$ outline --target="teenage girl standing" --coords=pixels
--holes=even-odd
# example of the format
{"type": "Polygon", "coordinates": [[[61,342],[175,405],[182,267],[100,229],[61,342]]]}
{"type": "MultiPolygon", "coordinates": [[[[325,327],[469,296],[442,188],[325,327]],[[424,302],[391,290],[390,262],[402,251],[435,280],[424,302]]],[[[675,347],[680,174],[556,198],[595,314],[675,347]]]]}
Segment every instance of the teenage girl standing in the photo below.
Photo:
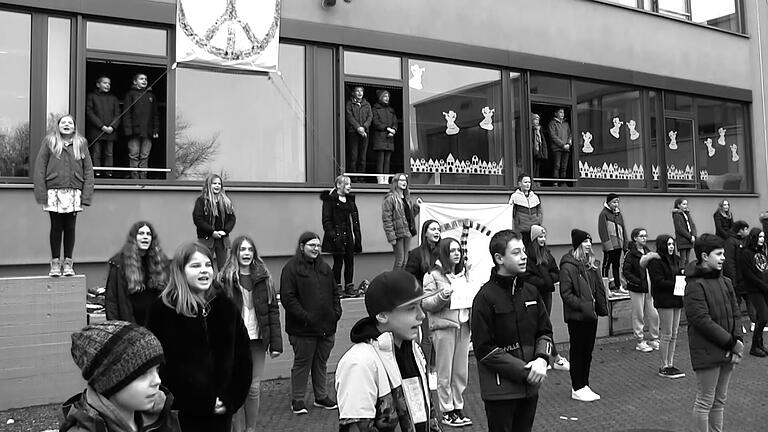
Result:
{"type": "Polygon", "coordinates": [[[681,257],[681,263],[684,267],[689,261],[690,253],[696,238],[697,234],[696,226],[693,220],[688,207],[688,201],[683,198],[677,198],[674,203],[674,207],[672,211],[672,218],[675,231],[677,247],[681,257]]]}
{"type": "Polygon", "coordinates": [[[49,276],[71,276],[75,274],[72,259],[75,241],[76,214],[91,204],[94,188],[94,177],[92,161],[88,149],[86,139],[77,132],[74,118],[70,115],[65,115],[58,120],[56,129],[47,135],[43,141],[35,163],[34,190],[37,203],[43,205],[43,210],[49,213],[51,225],[49,238],[51,253],[49,276]],[[64,261],[60,260],[63,239],[64,261]]]}
{"type": "Polygon", "coordinates": [[[214,256],[217,268],[221,269],[225,262],[230,244],[229,235],[235,226],[236,218],[232,202],[225,193],[221,176],[212,173],[205,180],[201,194],[196,200],[193,212],[193,220],[197,230],[197,238],[210,249],[214,256]]]}
{"type": "Polygon", "coordinates": [[[658,259],[651,259],[648,265],[648,271],[651,283],[651,290],[654,306],[657,310],[659,316],[660,350],[662,365],[658,372],[660,376],[668,378],[683,378],[685,374],[674,366],[674,357],[679,326],[683,304],[683,297],[674,294],[674,290],[677,276],[682,275],[680,260],[676,253],[675,242],[674,238],[666,234],[661,234],[656,239],[656,244],[658,259]]]}
{"type": "Polygon", "coordinates": [[[398,173],[393,177],[389,192],[385,195],[382,205],[382,216],[383,226],[387,240],[393,246],[394,256],[393,270],[403,269],[405,265],[411,237],[417,234],[415,223],[415,219],[419,212],[422,199],[418,198],[415,204],[411,198],[406,174],[398,173]]]}

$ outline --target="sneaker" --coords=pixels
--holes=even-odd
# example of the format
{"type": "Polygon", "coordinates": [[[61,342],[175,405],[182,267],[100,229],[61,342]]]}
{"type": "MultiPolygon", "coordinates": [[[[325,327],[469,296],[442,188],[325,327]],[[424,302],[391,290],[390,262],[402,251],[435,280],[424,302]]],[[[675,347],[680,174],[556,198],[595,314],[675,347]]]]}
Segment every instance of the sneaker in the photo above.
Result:
{"type": "Polygon", "coordinates": [[[462,409],[455,409],[454,413],[457,419],[461,422],[463,426],[467,426],[472,425],[472,420],[464,414],[462,409]]]}
{"type": "Polygon", "coordinates": [[[668,373],[667,377],[674,379],[681,378],[685,377],[685,373],[673,366],[669,366],[668,368],[667,366],[668,373]]]}
{"type": "Polygon", "coordinates": [[[314,401],[314,406],[328,410],[333,410],[338,408],[338,404],[330,399],[331,398],[326,397],[324,398],[318,399],[314,401]]]}
{"type": "Polygon", "coordinates": [[[585,387],[592,396],[596,398],[595,400],[597,400],[601,399],[601,396],[595,392],[587,385],[585,387]]]}
{"type": "Polygon", "coordinates": [[[660,348],[660,344],[659,340],[654,340],[647,342],[648,343],[646,344],[654,350],[659,350],[660,348]]]}
{"type": "Polygon", "coordinates": [[[51,259],[50,264],[49,277],[57,277],[61,276],[61,262],[59,258],[53,258],[55,259],[51,259]]]}
{"type": "Polygon", "coordinates": [[[653,351],[653,347],[652,349],[645,341],[638,342],[635,348],[636,350],[644,353],[651,352],[653,351]]]}
{"type": "Polygon", "coordinates": [[[754,332],[755,327],[755,323],[753,322],[751,322],[750,328],[750,332],[754,332]]]}
{"type": "Polygon", "coordinates": [[[669,377],[669,367],[660,367],[658,371],[658,375],[662,377],[669,377]]]}
{"type": "Polygon", "coordinates": [[[308,414],[308,411],[303,400],[293,400],[291,403],[292,412],[295,414],[308,414]]]}
{"type": "Polygon", "coordinates": [[[62,276],[74,276],[75,272],[73,268],[73,260],[70,258],[65,258],[63,262],[61,273],[62,276]]]}
{"type": "Polygon", "coordinates": [[[568,371],[570,370],[570,365],[569,361],[565,358],[561,356],[559,356],[557,360],[552,365],[555,370],[568,371]]]}
{"type": "Polygon", "coordinates": [[[448,426],[455,427],[460,427],[465,426],[455,413],[454,411],[450,411],[442,414],[442,423],[448,426]]]}
{"type": "Polygon", "coordinates": [[[572,388],[571,394],[571,398],[578,401],[587,402],[591,402],[599,400],[600,396],[590,390],[586,386],[578,390],[573,390],[572,388]]]}
{"type": "Polygon", "coordinates": [[[768,354],[766,354],[766,352],[758,347],[753,347],[749,352],[750,355],[758,357],[766,357],[768,354]]]}

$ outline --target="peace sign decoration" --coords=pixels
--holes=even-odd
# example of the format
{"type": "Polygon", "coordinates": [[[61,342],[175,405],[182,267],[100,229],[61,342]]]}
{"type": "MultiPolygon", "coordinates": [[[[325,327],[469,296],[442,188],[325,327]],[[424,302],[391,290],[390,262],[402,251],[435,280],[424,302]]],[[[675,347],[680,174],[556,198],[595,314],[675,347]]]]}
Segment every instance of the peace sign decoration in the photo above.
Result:
{"type": "Polygon", "coordinates": [[[277,71],[278,61],[281,0],[178,0],[177,9],[176,50],[176,61],[263,71],[277,71]]]}

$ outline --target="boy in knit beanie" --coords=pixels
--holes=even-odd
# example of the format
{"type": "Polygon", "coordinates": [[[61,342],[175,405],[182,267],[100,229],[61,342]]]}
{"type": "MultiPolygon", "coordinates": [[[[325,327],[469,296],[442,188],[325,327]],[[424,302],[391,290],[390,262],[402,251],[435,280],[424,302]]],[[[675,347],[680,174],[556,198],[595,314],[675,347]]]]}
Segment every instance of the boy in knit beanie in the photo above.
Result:
{"type": "Polygon", "coordinates": [[[88,382],[85,391],[69,399],[62,407],[65,416],[60,431],[79,432],[83,431],[138,432],[150,430],[159,432],[180,431],[176,413],[171,411],[173,396],[165,389],[160,387],[158,366],[165,361],[161,344],[149,330],[131,323],[122,321],[107,321],[89,326],[71,335],[72,342],[71,353],[75,364],[81,369],[83,378],[88,382]]]}

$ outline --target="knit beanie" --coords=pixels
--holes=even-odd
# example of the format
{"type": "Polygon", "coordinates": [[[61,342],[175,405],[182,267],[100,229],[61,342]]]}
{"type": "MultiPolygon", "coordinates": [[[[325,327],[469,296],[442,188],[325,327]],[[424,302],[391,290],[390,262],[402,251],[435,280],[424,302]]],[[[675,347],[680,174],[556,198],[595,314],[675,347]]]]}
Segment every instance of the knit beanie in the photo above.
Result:
{"type": "Polygon", "coordinates": [[[148,330],[135,324],[123,321],[108,321],[87,326],[80,331],[72,334],[71,355],[76,365],[81,369],[83,377],[96,392],[108,398],[124,388],[151,368],[164,362],[163,349],[158,339],[148,330]]]}
{"type": "Polygon", "coordinates": [[[377,90],[376,91],[376,95],[378,100],[379,98],[379,101],[384,93],[389,94],[389,91],[381,89],[377,90]]]}
{"type": "Polygon", "coordinates": [[[539,225],[532,225],[530,231],[530,236],[531,242],[535,242],[539,236],[540,236],[546,233],[545,228],[539,225]]]}
{"type": "Polygon", "coordinates": [[[614,200],[615,199],[620,198],[619,195],[618,195],[614,193],[609,193],[606,198],[605,203],[607,204],[614,200]]]}
{"type": "Polygon", "coordinates": [[[579,246],[582,243],[586,240],[591,238],[590,234],[582,230],[576,229],[572,229],[571,231],[572,247],[575,251],[579,246]]]}

